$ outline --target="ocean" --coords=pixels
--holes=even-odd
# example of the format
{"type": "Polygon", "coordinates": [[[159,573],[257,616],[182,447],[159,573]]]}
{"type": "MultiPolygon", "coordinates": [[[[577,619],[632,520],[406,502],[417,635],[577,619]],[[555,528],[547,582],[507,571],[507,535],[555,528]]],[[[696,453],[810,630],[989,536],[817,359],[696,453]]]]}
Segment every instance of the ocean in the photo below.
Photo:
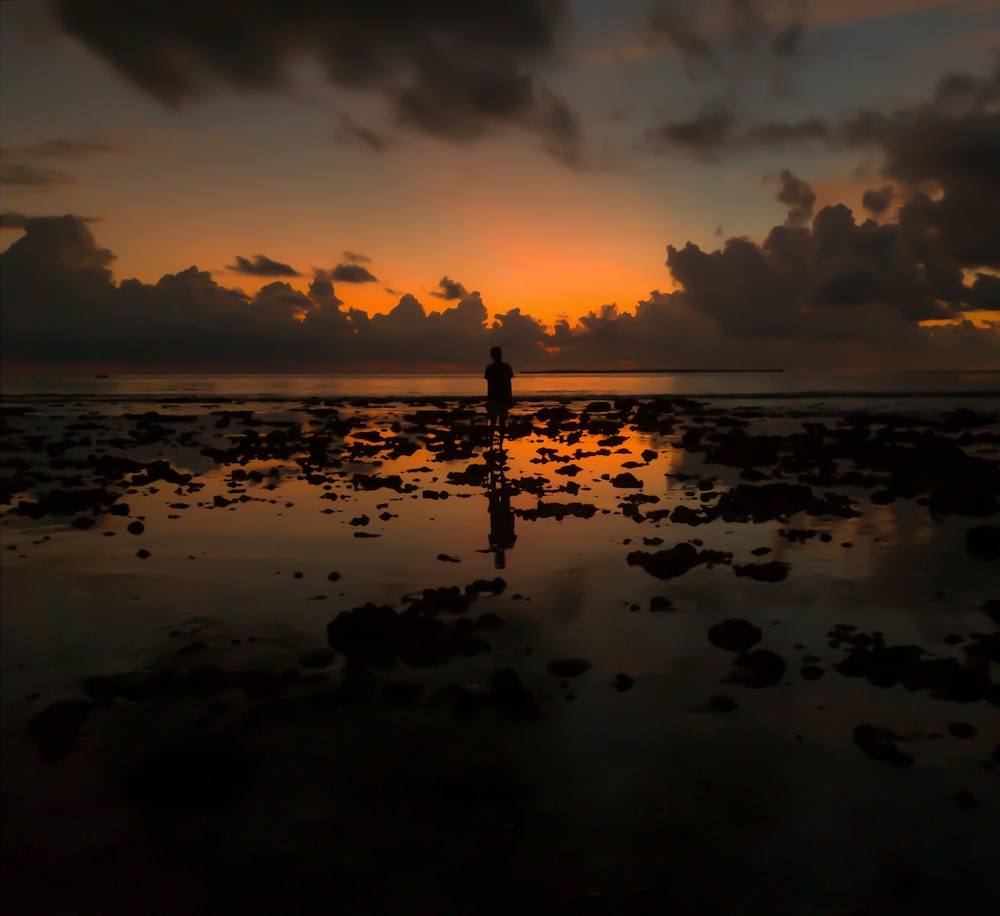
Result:
{"type": "MultiPolygon", "coordinates": [[[[600,398],[605,397],[682,397],[724,401],[728,407],[734,402],[768,402],[771,410],[783,402],[824,406],[840,411],[862,407],[904,409],[925,405],[939,411],[958,403],[973,404],[1000,400],[1000,370],[928,371],[899,372],[869,371],[816,372],[735,372],[545,373],[517,374],[514,395],[519,400],[600,398]]],[[[475,398],[485,395],[481,374],[304,374],[144,374],[140,375],[84,376],[33,376],[4,378],[0,387],[5,402],[71,397],[95,401],[136,403],[170,401],[278,401],[304,399],[372,398],[377,399],[475,398]]]]}

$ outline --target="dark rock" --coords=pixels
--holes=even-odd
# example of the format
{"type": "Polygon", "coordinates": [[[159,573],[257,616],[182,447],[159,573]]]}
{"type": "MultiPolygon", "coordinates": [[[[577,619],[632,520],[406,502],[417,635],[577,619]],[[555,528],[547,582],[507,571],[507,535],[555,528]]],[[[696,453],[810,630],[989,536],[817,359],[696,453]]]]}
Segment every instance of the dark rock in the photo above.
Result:
{"type": "Polygon", "coordinates": [[[327,577],[328,581],[334,582],[339,580],[341,578],[341,574],[336,571],[331,571],[327,577]]]}
{"type": "Polygon", "coordinates": [[[406,681],[384,682],[380,691],[380,698],[391,705],[402,706],[410,706],[419,701],[424,696],[424,688],[422,684],[406,681]]]}
{"type": "Polygon", "coordinates": [[[711,697],[708,704],[709,710],[713,712],[720,712],[722,713],[734,711],[737,707],[736,701],[728,696],[719,694],[711,697]]]}
{"type": "Polygon", "coordinates": [[[594,666],[585,660],[580,658],[568,658],[549,661],[547,667],[549,672],[554,676],[560,678],[567,678],[579,676],[594,666]]]}
{"type": "Polygon", "coordinates": [[[679,505],[670,513],[670,521],[676,524],[685,524],[691,526],[696,526],[708,520],[699,512],[684,505],[679,505]]]}
{"type": "Polygon", "coordinates": [[[745,653],[762,639],[762,630],[745,619],[728,619],[710,627],[708,631],[708,638],[711,644],[719,648],[739,653],[745,653]]]}
{"type": "Polygon", "coordinates": [[[995,623],[1000,624],[1000,600],[989,600],[983,603],[982,608],[983,612],[995,623]]]}
{"type": "Polygon", "coordinates": [[[615,476],[611,481],[612,486],[616,488],[620,488],[641,489],[643,485],[641,481],[630,472],[624,472],[615,476]]]}
{"type": "Polygon", "coordinates": [[[683,542],[671,548],[655,553],[635,551],[628,554],[627,561],[629,566],[638,565],[648,573],[658,578],[668,579],[682,575],[696,566],[704,563],[727,562],[731,559],[732,554],[704,550],[700,552],[691,543],[683,542]]]}
{"type": "Polygon", "coordinates": [[[782,561],[771,561],[762,563],[753,562],[746,564],[733,566],[734,573],[739,577],[748,577],[757,581],[773,583],[781,581],[788,577],[789,564],[782,561]]]}
{"type": "Polygon", "coordinates": [[[961,722],[950,722],[947,727],[950,734],[957,738],[964,739],[969,739],[975,737],[978,733],[977,729],[969,723],[961,722]]]}
{"type": "Polygon", "coordinates": [[[887,762],[896,766],[908,766],[912,764],[914,759],[910,754],[900,751],[896,746],[895,742],[899,738],[892,731],[871,725],[863,724],[856,727],[853,734],[854,742],[867,756],[876,761],[887,762]]]}
{"type": "Polygon", "coordinates": [[[136,556],[141,559],[145,559],[152,555],[146,548],[141,548],[136,552],[136,556]]]}
{"type": "Polygon", "coordinates": [[[144,524],[138,520],[133,520],[127,527],[127,532],[133,535],[140,535],[144,532],[145,528],[144,524]]]}
{"type": "Polygon", "coordinates": [[[540,711],[537,699],[534,694],[527,690],[516,671],[511,668],[504,668],[493,672],[490,676],[489,683],[490,690],[498,703],[505,712],[517,718],[527,718],[537,716],[540,711]]]}
{"type": "Polygon", "coordinates": [[[979,525],[966,530],[965,543],[967,552],[978,559],[993,559],[1000,558],[1000,526],[992,525],[979,525]]]}
{"type": "Polygon", "coordinates": [[[977,804],[977,800],[971,791],[963,789],[955,792],[952,797],[956,804],[962,807],[975,807],[977,804]]]}
{"type": "Polygon", "coordinates": [[[671,612],[675,610],[673,603],[668,597],[658,595],[651,597],[648,611],[652,613],[663,612],[671,612]]]}
{"type": "Polygon", "coordinates": [[[800,674],[803,679],[810,680],[817,680],[821,678],[826,670],[816,665],[808,664],[801,667],[800,674]]]}
{"type": "Polygon", "coordinates": [[[275,696],[281,691],[283,685],[280,677],[276,672],[264,669],[249,669],[237,673],[235,679],[236,685],[252,698],[265,698],[275,696]]]}
{"type": "Polygon", "coordinates": [[[726,678],[727,683],[735,683],[752,688],[762,688],[776,685],[783,679],[786,669],[786,664],[783,658],[775,652],[765,649],[757,649],[751,652],[740,655],[736,658],[726,678]]]}
{"type": "Polygon", "coordinates": [[[772,552],[772,548],[764,546],[760,546],[762,547],[755,548],[750,551],[752,555],[757,556],[762,556],[772,552]]]}
{"type": "Polygon", "coordinates": [[[634,684],[634,678],[625,673],[621,672],[616,675],[613,685],[618,692],[627,692],[634,684]]]}
{"type": "Polygon", "coordinates": [[[83,530],[88,530],[96,525],[94,518],[87,516],[79,516],[71,522],[72,527],[83,530]]]}
{"type": "Polygon", "coordinates": [[[52,703],[29,719],[26,728],[27,735],[34,741],[43,760],[54,763],[66,756],[76,746],[81,725],[89,716],[93,707],[90,702],[77,699],[69,699],[52,703]]]}

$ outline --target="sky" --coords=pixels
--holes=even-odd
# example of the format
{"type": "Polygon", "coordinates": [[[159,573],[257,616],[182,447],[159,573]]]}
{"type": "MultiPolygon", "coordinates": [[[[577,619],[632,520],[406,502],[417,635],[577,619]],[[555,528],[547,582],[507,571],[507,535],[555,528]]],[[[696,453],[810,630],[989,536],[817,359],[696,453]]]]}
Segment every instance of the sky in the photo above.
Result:
{"type": "Polygon", "coordinates": [[[280,0],[145,0],[1,0],[0,5],[0,283],[0,351],[5,369],[327,371],[467,368],[480,365],[494,343],[520,368],[1000,368],[1000,9],[993,0],[617,0],[508,0],[504,2],[280,0]]]}

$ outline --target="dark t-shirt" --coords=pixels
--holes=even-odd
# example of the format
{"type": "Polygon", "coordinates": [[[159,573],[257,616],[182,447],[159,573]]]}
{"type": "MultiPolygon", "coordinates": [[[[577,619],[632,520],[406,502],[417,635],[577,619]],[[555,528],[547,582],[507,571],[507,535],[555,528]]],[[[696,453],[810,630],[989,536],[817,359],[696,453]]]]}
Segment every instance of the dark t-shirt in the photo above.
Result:
{"type": "Polygon", "coordinates": [[[487,402],[497,407],[508,408],[513,404],[511,381],[514,374],[510,365],[504,362],[495,362],[487,365],[484,374],[487,384],[487,402]]]}

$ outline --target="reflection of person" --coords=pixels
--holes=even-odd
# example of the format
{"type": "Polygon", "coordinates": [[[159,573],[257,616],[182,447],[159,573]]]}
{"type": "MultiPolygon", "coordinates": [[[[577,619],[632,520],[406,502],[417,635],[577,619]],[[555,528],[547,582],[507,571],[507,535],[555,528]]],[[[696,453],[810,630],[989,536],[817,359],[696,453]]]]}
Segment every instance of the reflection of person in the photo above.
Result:
{"type": "Polygon", "coordinates": [[[488,497],[489,501],[490,531],[489,537],[490,551],[494,553],[495,569],[505,569],[505,551],[513,547],[516,541],[514,513],[510,505],[510,492],[501,468],[490,475],[488,497]]]}
{"type": "Polygon", "coordinates": [[[510,365],[502,361],[502,349],[495,345],[490,352],[493,362],[486,367],[484,374],[487,384],[487,412],[489,420],[490,441],[492,446],[494,431],[499,430],[498,452],[502,450],[507,414],[513,404],[511,380],[514,374],[510,365]]]}

